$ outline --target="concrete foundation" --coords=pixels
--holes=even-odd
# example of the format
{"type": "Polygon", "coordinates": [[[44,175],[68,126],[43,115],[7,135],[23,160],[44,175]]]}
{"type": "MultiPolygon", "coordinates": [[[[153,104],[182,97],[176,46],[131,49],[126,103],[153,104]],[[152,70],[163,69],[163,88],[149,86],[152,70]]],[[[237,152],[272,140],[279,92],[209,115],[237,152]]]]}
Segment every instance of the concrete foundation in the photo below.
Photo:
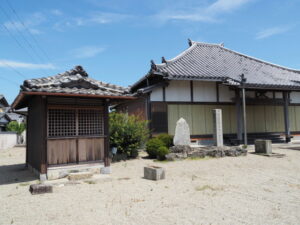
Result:
{"type": "Polygon", "coordinates": [[[66,177],[70,174],[72,173],[87,172],[94,174],[99,174],[101,170],[104,166],[104,163],[100,162],[98,163],[94,163],[78,164],[62,166],[52,167],[48,167],[47,173],[47,177],[49,181],[50,180],[58,179],[66,177]]]}

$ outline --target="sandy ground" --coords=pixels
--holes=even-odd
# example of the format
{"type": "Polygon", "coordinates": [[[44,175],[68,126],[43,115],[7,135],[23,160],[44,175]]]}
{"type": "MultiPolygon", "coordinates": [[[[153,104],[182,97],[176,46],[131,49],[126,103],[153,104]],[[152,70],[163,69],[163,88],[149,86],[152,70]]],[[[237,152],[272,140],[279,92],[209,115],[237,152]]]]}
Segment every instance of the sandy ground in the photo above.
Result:
{"type": "Polygon", "coordinates": [[[146,159],[140,159],[112,164],[113,173],[110,181],[105,181],[57,187],[53,194],[31,195],[28,190],[29,184],[38,182],[24,167],[24,148],[14,148],[0,152],[0,224],[44,225],[51,224],[112,224],[116,225],[125,224],[153,225],[158,224],[260,224],[300,224],[300,150],[283,149],[278,146],[273,148],[274,152],[287,154],[285,158],[271,158],[250,154],[246,157],[213,159],[191,160],[176,162],[161,163],[146,159]],[[166,179],[158,182],[142,179],[144,165],[159,165],[166,169],[166,179]]]}

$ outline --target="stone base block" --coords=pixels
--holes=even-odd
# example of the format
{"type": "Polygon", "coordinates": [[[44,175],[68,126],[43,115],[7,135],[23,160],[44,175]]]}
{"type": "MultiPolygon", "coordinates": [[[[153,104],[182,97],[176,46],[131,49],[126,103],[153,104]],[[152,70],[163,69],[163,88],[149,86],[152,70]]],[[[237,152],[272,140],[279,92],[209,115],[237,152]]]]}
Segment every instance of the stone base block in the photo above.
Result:
{"type": "Polygon", "coordinates": [[[53,186],[48,184],[32,184],[31,186],[30,184],[29,192],[30,190],[31,194],[36,194],[51,193],[53,192],[53,186]]]}
{"type": "Polygon", "coordinates": [[[255,140],[255,153],[268,154],[272,154],[272,144],[271,140],[265,140],[257,139],[259,140],[255,140]]]}
{"type": "Polygon", "coordinates": [[[100,171],[101,174],[111,174],[111,167],[102,167],[100,171]]]}
{"type": "Polygon", "coordinates": [[[149,167],[144,167],[144,177],[145,179],[154,180],[158,180],[165,179],[165,169],[161,167],[151,166],[149,167]]]}
{"type": "Polygon", "coordinates": [[[92,173],[88,172],[80,172],[76,173],[71,173],[68,175],[68,179],[72,181],[86,179],[90,178],[94,175],[92,173]]]}

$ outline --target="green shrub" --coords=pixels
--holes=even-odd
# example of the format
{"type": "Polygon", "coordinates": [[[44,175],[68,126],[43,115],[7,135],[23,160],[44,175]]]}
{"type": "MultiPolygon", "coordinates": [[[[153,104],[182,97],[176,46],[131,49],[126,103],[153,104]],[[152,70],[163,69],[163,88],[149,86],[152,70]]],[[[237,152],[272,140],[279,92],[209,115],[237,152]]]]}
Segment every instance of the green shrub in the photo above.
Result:
{"type": "Polygon", "coordinates": [[[163,146],[164,147],[165,145],[164,144],[160,139],[156,138],[153,138],[149,140],[146,145],[146,151],[148,154],[150,158],[157,158],[157,153],[159,148],[163,146]]]}
{"type": "Polygon", "coordinates": [[[157,151],[157,159],[160,160],[164,160],[167,158],[165,157],[168,153],[169,155],[169,151],[168,147],[164,146],[160,146],[157,151]]]}
{"type": "Polygon", "coordinates": [[[125,153],[129,156],[134,158],[138,156],[138,149],[145,143],[149,136],[148,121],[142,120],[138,117],[131,115],[120,113],[112,112],[109,116],[109,123],[110,143],[111,147],[117,147],[119,153],[125,153]]]}
{"type": "Polygon", "coordinates": [[[26,127],[24,123],[20,123],[20,124],[16,121],[11,121],[7,126],[7,131],[11,131],[15,132],[19,135],[23,133],[22,132],[26,129],[26,127]]]}
{"type": "Polygon", "coordinates": [[[167,148],[168,146],[168,148],[173,146],[173,137],[170,135],[166,133],[164,133],[157,136],[157,138],[161,140],[164,144],[167,148]]]}

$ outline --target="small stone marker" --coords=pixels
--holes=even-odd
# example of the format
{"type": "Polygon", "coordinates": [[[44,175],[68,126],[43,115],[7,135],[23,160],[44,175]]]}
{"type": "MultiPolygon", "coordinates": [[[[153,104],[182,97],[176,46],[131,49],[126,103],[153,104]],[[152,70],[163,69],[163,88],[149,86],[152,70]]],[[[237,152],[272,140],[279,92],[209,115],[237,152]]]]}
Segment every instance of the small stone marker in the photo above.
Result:
{"type": "Polygon", "coordinates": [[[222,119],[222,110],[220,109],[213,109],[213,131],[214,145],[218,147],[222,147],[223,145],[223,136],[222,119]]]}
{"type": "Polygon", "coordinates": [[[255,140],[255,153],[262,154],[272,154],[272,144],[271,140],[266,140],[259,139],[255,140]]]}
{"type": "Polygon", "coordinates": [[[165,179],[165,169],[161,167],[154,166],[150,166],[148,167],[144,167],[144,177],[145,179],[154,180],[156,181],[157,180],[165,179]]]}
{"type": "Polygon", "coordinates": [[[51,193],[53,192],[53,186],[48,184],[32,184],[31,186],[30,184],[29,192],[30,190],[31,194],[35,195],[36,194],[51,193]]]}
{"type": "Polygon", "coordinates": [[[185,119],[184,118],[180,118],[177,122],[176,124],[175,135],[173,141],[174,145],[190,145],[190,131],[189,126],[185,119]]]}

